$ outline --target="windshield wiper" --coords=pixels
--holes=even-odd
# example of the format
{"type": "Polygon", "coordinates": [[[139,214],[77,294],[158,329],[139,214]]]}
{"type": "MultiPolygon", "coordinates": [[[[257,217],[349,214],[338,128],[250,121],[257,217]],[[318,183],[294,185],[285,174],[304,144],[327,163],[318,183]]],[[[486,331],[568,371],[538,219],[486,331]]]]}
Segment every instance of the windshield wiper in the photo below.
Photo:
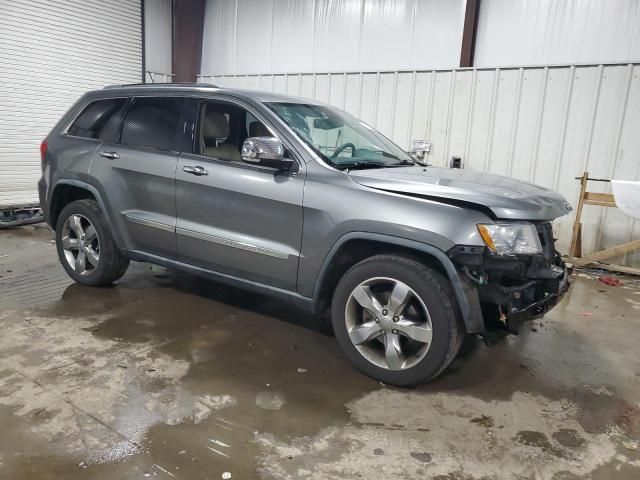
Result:
{"type": "Polygon", "coordinates": [[[418,159],[414,157],[412,157],[414,163],[424,167],[429,166],[431,165],[426,162],[426,161],[418,159]]]}
{"type": "Polygon", "coordinates": [[[414,165],[415,161],[405,159],[396,163],[382,164],[377,162],[367,161],[363,160],[350,163],[347,163],[336,165],[337,168],[348,170],[355,169],[378,168],[392,168],[405,166],[410,165],[414,165]]]}
{"type": "Polygon", "coordinates": [[[415,165],[416,163],[416,161],[407,159],[404,159],[392,165],[396,166],[411,165],[415,165]]]}
{"type": "Polygon", "coordinates": [[[389,167],[389,165],[381,164],[376,162],[364,161],[356,161],[356,162],[341,164],[336,165],[337,168],[348,170],[353,169],[376,168],[384,168],[389,167]]]}

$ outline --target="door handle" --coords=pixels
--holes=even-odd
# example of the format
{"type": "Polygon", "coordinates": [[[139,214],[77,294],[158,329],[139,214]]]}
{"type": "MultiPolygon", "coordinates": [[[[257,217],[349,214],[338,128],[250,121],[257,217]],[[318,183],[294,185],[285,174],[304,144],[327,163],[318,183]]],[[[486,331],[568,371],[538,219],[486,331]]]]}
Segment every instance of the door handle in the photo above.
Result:
{"type": "Polygon", "coordinates": [[[184,166],[182,169],[184,172],[192,174],[197,176],[201,176],[208,175],[209,173],[206,169],[200,166],[184,166]]]}
{"type": "Polygon", "coordinates": [[[105,158],[112,159],[119,159],[120,157],[120,155],[114,151],[108,152],[101,151],[99,154],[101,156],[105,158]]]}

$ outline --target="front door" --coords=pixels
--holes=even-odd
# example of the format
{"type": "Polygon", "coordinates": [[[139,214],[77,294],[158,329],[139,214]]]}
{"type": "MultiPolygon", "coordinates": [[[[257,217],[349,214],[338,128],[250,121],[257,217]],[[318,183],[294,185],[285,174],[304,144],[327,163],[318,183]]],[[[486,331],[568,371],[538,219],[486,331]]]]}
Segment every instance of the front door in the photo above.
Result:
{"type": "Polygon", "coordinates": [[[126,111],[119,141],[102,143],[96,152],[90,170],[91,175],[98,179],[110,204],[109,208],[120,231],[127,249],[169,258],[176,258],[176,237],[175,174],[182,131],[179,127],[183,99],[166,97],[139,97],[132,99],[126,111]]]}
{"type": "Polygon", "coordinates": [[[258,136],[272,135],[266,123],[242,106],[230,101],[201,101],[194,106],[195,128],[193,153],[180,153],[176,173],[177,243],[178,257],[180,261],[214,271],[281,288],[295,290],[302,232],[302,205],[304,174],[302,162],[292,172],[283,172],[267,166],[249,164],[241,161],[240,150],[242,143],[249,135],[258,136]]]}

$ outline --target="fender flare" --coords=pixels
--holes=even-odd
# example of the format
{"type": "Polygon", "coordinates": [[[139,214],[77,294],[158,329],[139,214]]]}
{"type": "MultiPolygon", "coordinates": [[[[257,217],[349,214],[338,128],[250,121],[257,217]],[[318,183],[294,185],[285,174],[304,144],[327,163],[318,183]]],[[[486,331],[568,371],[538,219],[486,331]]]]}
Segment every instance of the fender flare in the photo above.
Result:
{"type": "Polygon", "coordinates": [[[336,241],[327,255],[320,269],[314,286],[313,295],[314,300],[318,301],[325,275],[335,255],[346,242],[352,240],[368,240],[380,242],[420,251],[432,257],[440,263],[444,270],[451,285],[458,304],[467,333],[476,334],[483,334],[485,330],[477,289],[464,278],[460,276],[454,265],[444,251],[432,245],[399,237],[389,235],[365,232],[351,232],[342,236],[336,241]]]}
{"type": "MultiPolygon", "coordinates": [[[[100,194],[96,188],[90,184],[82,181],[71,179],[61,179],[56,181],[51,190],[51,194],[48,200],[49,205],[56,190],[60,185],[69,185],[86,190],[92,194],[96,200],[101,210],[111,225],[114,223],[108,210],[100,194]]],[[[121,241],[118,230],[112,228],[111,233],[117,246],[121,247],[121,241]]],[[[51,226],[55,230],[55,225],[51,226]]],[[[46,219],[49,223],[49,218],[46,219]]]]}

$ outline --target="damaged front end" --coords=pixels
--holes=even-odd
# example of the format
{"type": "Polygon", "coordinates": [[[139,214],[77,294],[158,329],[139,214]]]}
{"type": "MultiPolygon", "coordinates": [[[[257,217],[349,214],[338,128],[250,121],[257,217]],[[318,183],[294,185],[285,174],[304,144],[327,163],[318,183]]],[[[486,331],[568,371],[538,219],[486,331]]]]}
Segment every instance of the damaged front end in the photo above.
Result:
{"type": "Polygon", "coordinates": [[[531,231],[529,243],[536,243],[529,248],[525,244],[527,239],[517,244],[518,238],[512,242],[516,245],[511,253],[496,240],[489,237],[490,233],[483,234],[487,247],[458,245],[449,251],[449,256],[467,281],[476,287],[483,313],[485,328],[484,338],[489,342],[507,333],[517,334],[523,321],[539,318],[556,305],[568,289],[569,284],[567,268],[555,248],[551,222],[527,223],[527,228],[531,231]]]}

